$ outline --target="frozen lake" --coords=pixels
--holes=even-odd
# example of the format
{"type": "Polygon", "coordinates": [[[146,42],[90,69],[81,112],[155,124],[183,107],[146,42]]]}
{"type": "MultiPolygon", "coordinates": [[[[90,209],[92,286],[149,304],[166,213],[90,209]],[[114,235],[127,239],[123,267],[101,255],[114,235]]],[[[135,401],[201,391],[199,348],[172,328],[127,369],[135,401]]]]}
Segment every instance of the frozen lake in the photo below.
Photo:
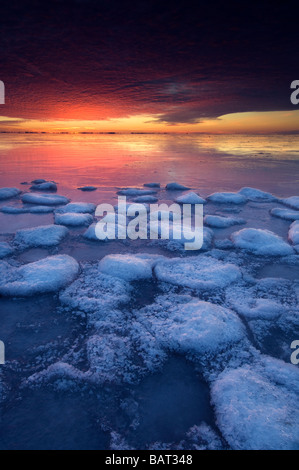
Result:
{"type": "Polygon", "coordinates": [[[0,339],[6,346],[6,365],[0,365],[0,449],[299,449],[299,415],[298,410],[299,366],[291,364],[291,343],[299,338],[299,228],[299,135],[252,136],[196,135],[3,135],[0,143],[0,339]],[[176,242],[143,240],[99,242],[86,235],[99,203],[117,204],[117,192],[124,188],[150,189],[142,185],[154,182],[162,186],[153,191],[159,202],[171,203],[189,191],[166,190],[165,185],[174,182],[184,185],[205,199],[205,246],[200,252],[186,252],[176,242]],[[30,190],[31,182],[38,179],[57,183],[57,192],[30,190]],[[5,187],[20,190],[9,199],[1,189],[5,187]],[[51,204],[57,195],[62,196],[61,204],[51,204]],[[94,191],[78,190],[86,186],[96,187],[94,191]]]}

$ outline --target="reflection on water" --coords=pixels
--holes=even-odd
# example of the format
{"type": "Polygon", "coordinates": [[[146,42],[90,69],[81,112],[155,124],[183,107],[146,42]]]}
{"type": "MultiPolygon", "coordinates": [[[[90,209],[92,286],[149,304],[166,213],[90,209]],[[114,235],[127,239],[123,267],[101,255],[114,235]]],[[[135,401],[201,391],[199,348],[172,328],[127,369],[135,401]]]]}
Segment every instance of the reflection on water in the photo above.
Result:
{"type": "Polygon", "coordinates": [[[0,146],[0,186],[19,186],[21,182],[30,181],[35,178],[43,178],[60,182],[60,190],[71,196],[78,186],[89,184],[108,189],[125,186],[139,186],[148,181],[159,181],[162,185],[174,180],[200,190],[203,195],[215,190],[237,190],[243,186],[252,186],[271,191],[283,196],[294,194],[298,183],[299,135],[257,135],[172,135],[40,135],[8,135],[2,134],[0,146]]]}

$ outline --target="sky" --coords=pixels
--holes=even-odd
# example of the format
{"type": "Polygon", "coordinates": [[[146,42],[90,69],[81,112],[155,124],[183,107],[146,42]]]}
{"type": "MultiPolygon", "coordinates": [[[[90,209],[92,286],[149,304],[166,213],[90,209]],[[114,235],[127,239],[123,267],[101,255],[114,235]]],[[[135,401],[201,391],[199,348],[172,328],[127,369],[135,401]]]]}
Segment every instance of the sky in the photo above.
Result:
{"type": "Polygon", "coordinates": [[[17,132],[25,131],[44,132],[179,132],[244,133],[299,132],[299,107],[290,103],[291,82],[299,78],[298,47],[298,15],[290,2],[211,2],[139,0],[56,0],[52,1],[22,0],[2,0],[0,7],[0,79],[5,83],[5,104],[0,106],[0,131],[17,132]]]}

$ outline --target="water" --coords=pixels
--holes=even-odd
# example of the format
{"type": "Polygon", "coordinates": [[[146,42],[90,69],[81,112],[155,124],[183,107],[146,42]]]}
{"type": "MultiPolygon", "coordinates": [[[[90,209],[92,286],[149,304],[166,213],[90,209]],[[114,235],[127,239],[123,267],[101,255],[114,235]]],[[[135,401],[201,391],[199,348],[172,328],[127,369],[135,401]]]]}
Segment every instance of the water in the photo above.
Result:
{"type": "MultiPolygon", "coordinates": [[[[215,432],[219,433],[209,395],[209,385],[200,371],[189,358],[167,353],[161,366],[151,373],[141,374],[136,382],[123,384],[118,382],[98,384],[83,380],[79,385],[68,379],[41,384],[32,390],[27,388],[26,381],[32,374],[42,372],[50,365],[59,361],[72,362],[74,366],[82,371],[88,371],[86,347],[88,339],[95,332],[86,323],[86,318],[61,310],[57,295],[46,295],[28,299],[0,299],[1,322],[0,339],[5,342],[7,364],[0,371],[0,388],[2,377],[9,391],[1,408],[0,449],[100,449],[132,447],[146,448],[158,441],[167,443],[183,441],[189,429],[204,422],[215,432]]],[[[0,144],[0,187],[17,187],[26,192],[32,179],[41,178],[58,182],[58,194],[67,196],[73,201],[101,203],[116,203],[118,187],[141,187],[148,182],[161,182],[160,201],[171,202],[177,195],[162,188],[168,183],[176,181],[190,187],[204,197],[215,191],[236,191],[245,186],[251,186],[283,197],[298,195],[299,169],[299,136],[274,135],[270,136],[150,135],[3,135],[0,144]],[[96,192],[81,192],[77,188],[85,185],[92,185],[98,188],[96,192]]],[[[81,262],[98,260],[109,253],[134,253],[143,251],[170,256],[177,255],[149,242],[136,242],[129,244],[117,241],[105,244],[84,241],[81,237],[83,229],[70,229],[70,236],[57,247],[50,249],[35,248],[15,253],[13,263],[29,263],[57,253],[69,254],[81,262]]],[[[210,203],[205,209],[206,213],[244,217],[250,227],[269,229],[286,239],[290,223],[271,216],[269,212],[275,203],[249,203],[233,209],[235,213],[229,214],[224,208],[210,203]]],[[[53,215],[9,215],[0,213],[0,239],[11,242],[17,229],[53,223],[53,215]]],[[[269,260],[262,261],[248,257],[245,261],[257,278],[272,277],[296,281],[298,277],[298,266],[269,260]]],[[[156,295],[161,293],[156,282],[149,281],[143,284],[133,283],[134,292],[131,305],[124,308],[125,323],[128,327],[135,317],[131,310],[152,304],[156,295]]],[[[275,353],[273,337],[264,336],[256,329],[261,351],[286,360],[289,354],[284,343],[279,344],[279,353],[275,353]]],[[[215,240],[228,238],[238,227],[215,229],[215,240]]],[[[117,326],[108,324],[103,327],[103,334],[116,332],[117,326]]],[[[0,206],[19,203],[13,200],[0,202],[0,206]]],[[[140,368],[140,359],[136,353],[134,365],[140,368]]],[[[213,301],[222,302],[220,293],[213,301]]],[[[286,332],[286,341],[291,340],[290,333],[286,332]]]]}

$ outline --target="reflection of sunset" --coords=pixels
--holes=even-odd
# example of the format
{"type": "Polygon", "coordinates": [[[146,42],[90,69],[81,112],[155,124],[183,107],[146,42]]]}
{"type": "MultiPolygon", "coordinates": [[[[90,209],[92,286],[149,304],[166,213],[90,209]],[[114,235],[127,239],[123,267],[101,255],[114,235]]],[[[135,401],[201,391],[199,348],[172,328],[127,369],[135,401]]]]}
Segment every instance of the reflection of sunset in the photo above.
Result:
{"type": "Polygon", "coordinates": [[[209,119],[196,123],[179,123],[172,125],[163,122],[159,119],[159,115],[150,115],[146,114],[117,118],[111,117],[110,119],[92,120],[88,120],[88,108],[80,119],[69,119],[71,118],[41,120],[37,119],[24,119],[0,117],[0,131],[25,132],[47,132],[51,133],[62,132],[74,133],[87,132],[143,132],[147,133],[162,132],[182,132],[226,133],[262,133],[285,132],[299,131],[299,111],[256,112],[227,114],[216,119],[209,119]]]}

